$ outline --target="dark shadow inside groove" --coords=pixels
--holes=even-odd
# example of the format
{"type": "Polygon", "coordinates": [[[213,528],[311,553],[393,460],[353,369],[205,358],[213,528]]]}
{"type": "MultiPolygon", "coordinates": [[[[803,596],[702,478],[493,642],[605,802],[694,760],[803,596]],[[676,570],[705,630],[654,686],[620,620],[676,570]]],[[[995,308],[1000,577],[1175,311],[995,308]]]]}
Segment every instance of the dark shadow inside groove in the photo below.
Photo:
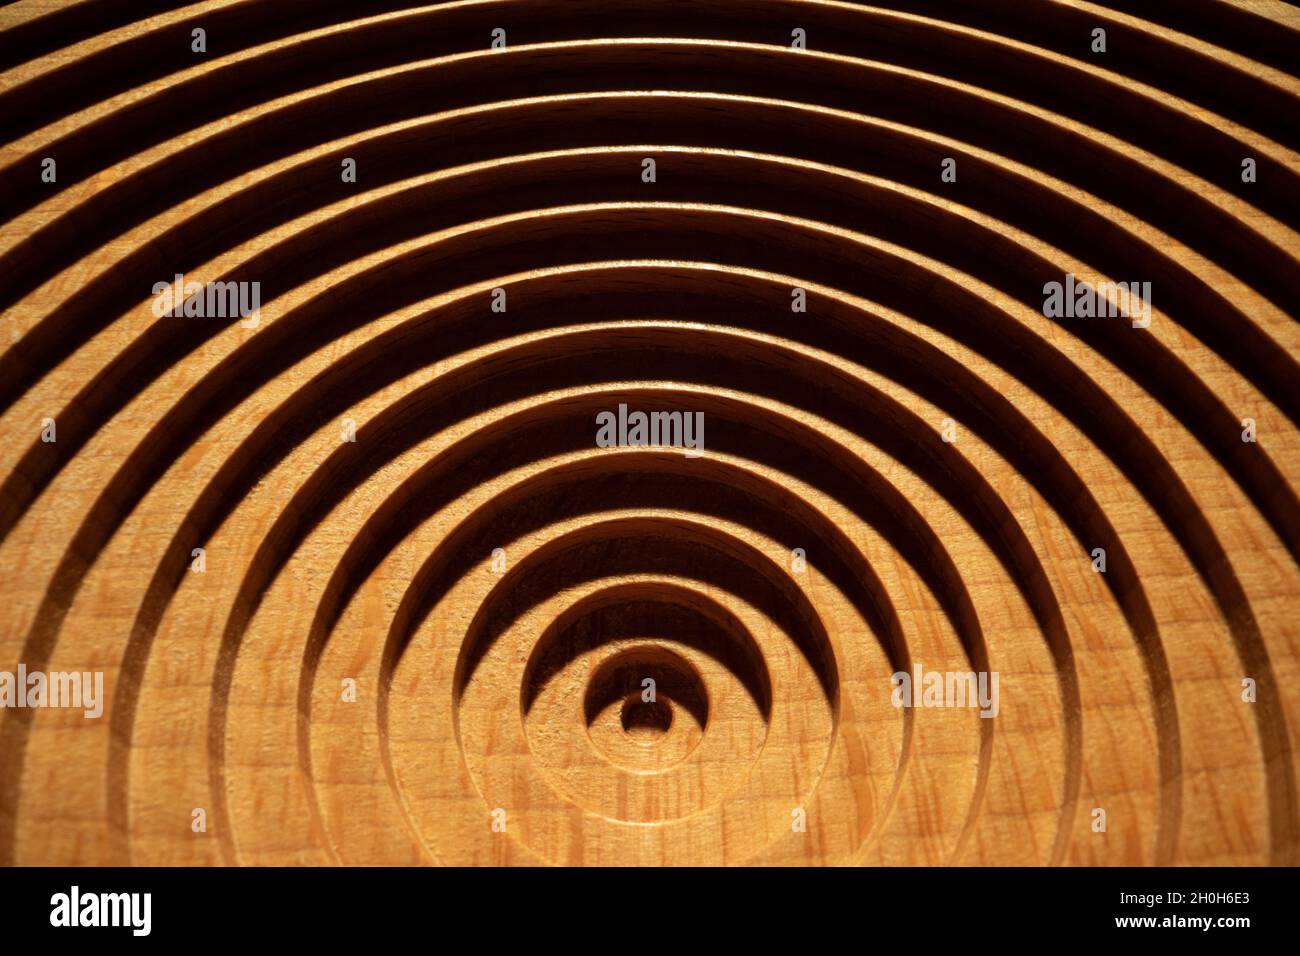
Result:
{"type": "MultiPolygon", "coordinates": [[[[760,651],[741,621],[720,604],[686,588],[662,582],[622,583],[593,594],[567,609],[538,636],[525,668],[520,707],[526,717],[543,686],[572,660],[600,646],[618,641],[659,638],[688,646],[714,659],[734,675],[765,719],[771,715],[772,685],[760,651]]],[[[708,724],[708,696],[693,689],[701,680],[674,660],[675,652],[666,653],[667,660],[656,660],[651,643],[626,649],[601,665],[589,677],[583,705],[584,718],[589,725],[607,705],[630,694],[643,692],[644,677],[654,678],[656,693],[663,693],[691,710],[701,728],[708,724]]],[[[628,545],[597,540],[588,542],[599,552],[628,545]]],[[[717,574],[732,577],[736,572],[720,561],[717,574]]],[[[805,647],[813,636],[805,631],[796,641],[805,647]]],[[[570,551],[581,560],[585,545],[578,544],[570,551]]],[[[693,542],[681,542],[695,551],[708,550],[693,542]]],[[[488,629],[480,638],[485,641],[493,639],[488,629]]],[[[485,629],[496,627],[490,614],[485,629]]],[[[754,581],[766,592],[768,581],[754,581]]],[[[839,688],[832,686],[831,707],[839,688]]],[[[585,580],[585,575],[574,575],[574,582],[585,580]]]]}

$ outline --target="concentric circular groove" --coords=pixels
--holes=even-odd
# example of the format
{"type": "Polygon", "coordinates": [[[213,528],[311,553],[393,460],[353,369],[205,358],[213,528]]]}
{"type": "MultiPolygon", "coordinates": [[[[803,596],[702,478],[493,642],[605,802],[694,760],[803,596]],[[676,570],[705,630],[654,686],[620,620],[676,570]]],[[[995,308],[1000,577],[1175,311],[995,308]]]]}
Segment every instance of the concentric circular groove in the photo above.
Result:
{"type": "Polygon", "coordinates": [[[2,10],[1,158],[0,565],[9,572],[0,668],[104,673],[101,719],[47,707],[0,710],[0,861],[11,863],[1046,864],[1296,863],[1300,844],[1292,737],[1299,727],[1300,167],[1294,68],[1300,21],[1284,6],[1241,3],[943,2],[389,2],[356,10],[249,3],[17,3],[2,10]],[[1151,324],[1046,315],[1045,284],[1065,278],[1151,282],[1151,324]],[[258,319],[155,316],[151,288],[182,273],[191,280],[261,283],[258,319]],[[610,447],[596,439],[599,417],[622,407],[700,419],[704,446],[610,447]],[[970,705],[897,707],[897,672],[999,676],[996,716],[970,705]]]}

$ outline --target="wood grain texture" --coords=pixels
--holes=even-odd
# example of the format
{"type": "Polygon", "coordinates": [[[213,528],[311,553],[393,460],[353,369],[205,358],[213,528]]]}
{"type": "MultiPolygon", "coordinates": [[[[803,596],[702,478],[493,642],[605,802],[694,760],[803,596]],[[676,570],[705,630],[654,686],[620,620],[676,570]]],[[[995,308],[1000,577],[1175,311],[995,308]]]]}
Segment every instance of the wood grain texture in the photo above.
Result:
{"type": "Polygon", "coordinates": [[[0,671],[104,673],[104,713],[13,706],[0,711],[0,864],[427,864],[1296,865],[1300,860],[1295,738],[1300,731],[1300,78],[1300,12],[1290,3],[1240,0],[827,2],[823,0],[475,0],[451,3],[16,2],[0,9],[0,671]],[[1044,285],[1065,280],[1150,283],[1150,322],[1045,315],[1044,285]],[[619,408],[703,416],[705,451],[596,444],[598,415],[619,408]],[[896,707],[893,673],[998,673],[997,716],[966,707],[896,707]],[[154,283],[259,283],[257,318],[155,315],[154,283]]]}

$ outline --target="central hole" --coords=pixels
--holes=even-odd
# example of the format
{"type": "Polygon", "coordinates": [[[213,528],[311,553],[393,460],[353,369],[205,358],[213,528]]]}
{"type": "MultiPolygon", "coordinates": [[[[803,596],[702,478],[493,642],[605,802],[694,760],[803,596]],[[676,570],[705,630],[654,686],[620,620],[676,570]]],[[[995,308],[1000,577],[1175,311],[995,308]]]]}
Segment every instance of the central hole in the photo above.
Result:
{"type": "Polygon", "coordinates": [[[665,701],[657,700],[648,702],[643,700],[639,694],[629,695],[623,704],[620,715],[622,727],[627,734],[641,742],[653,743],[665,734],[671,726],[673,717],[671,708],[665,701]]]}

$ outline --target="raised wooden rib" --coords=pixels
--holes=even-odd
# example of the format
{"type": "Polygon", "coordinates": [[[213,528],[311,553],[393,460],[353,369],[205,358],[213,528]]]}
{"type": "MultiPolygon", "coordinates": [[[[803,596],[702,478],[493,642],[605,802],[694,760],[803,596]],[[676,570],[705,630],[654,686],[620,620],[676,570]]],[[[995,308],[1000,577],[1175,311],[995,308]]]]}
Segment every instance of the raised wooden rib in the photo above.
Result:
{"type": "Polygon", "coordinates": [[[1300,16],[1292,4],[1245,0],[855,3],[796,0],[378,2],[366,8],[223,0],[194,4],[19,1],[0,10],[0,305],[0,467],[0,670],[105,672],[105,715],[26,707],[0,711],[0,861],[9,864],[751,864],[1294,864],[1300,861],[1296,768],[1300,669],[1300,236],[1300,16]],[[1064,279],[1151,282],[1153,324],[1043,316],[1044,284],[1064,279]],[[617,406],[704,414],[706,452],[596,446],[594,421],[617,406]],[[260,322],[154,316],[151,288],[180,272],[192,281],[261,282],[260,322]],[[893,706],[893,672],[998,671],[1000,712],[893,706]],[[637,695],[649,675],[663,694],[651,705],[637,695]]]}

